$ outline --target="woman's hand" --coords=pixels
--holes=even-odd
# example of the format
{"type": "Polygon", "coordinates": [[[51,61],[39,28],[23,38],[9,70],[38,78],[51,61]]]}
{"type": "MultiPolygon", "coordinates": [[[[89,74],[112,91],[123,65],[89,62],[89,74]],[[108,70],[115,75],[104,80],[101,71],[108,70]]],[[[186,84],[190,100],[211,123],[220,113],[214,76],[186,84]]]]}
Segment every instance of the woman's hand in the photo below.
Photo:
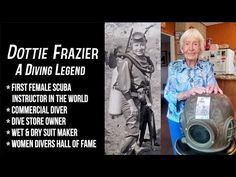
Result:
{"type": "Polygon", "coordinates": [[[178,100],[181,101],[179,100],[184,100],[188,98],[192,95],[201,94],[206,93],[207,89],[206,91],[206,88],[202,87],[193,87],[193,88],[187,91],[183,92],[178,95],[178,100]]]}
{"type": "Polygon", "coordinates": [[[131,112],[130,117],[135,116],[139,115],[138,114],[138,110],[133,100],[134,99],[130,99],[129,101],[128,99],[128,102],[130,106],[130,110],[131,112]]]}
{"type": "Polygon", "coordinates": [[[178,95],[178,100],[181,101],[179,100],[184,100],[188,98],[192,95],[201,94],[205,93],[209,94],[213,93],[216,94],[218,93],[223,94],[223,91],[219,88],[218,84],[211,84],[213,85],[208,85],[206,88],[202,87],[194,87],[191,89],[187,91],[183,92],[178,95]]]}
{"type": "Polygon", "coordinates": [[[219,88],[218,84],[210,84],[212,85],[208,85],[206,88],[206,93],[210,94],[211,93],[217,94],[218,93],[223,94],[223,91],[219,88]]]}

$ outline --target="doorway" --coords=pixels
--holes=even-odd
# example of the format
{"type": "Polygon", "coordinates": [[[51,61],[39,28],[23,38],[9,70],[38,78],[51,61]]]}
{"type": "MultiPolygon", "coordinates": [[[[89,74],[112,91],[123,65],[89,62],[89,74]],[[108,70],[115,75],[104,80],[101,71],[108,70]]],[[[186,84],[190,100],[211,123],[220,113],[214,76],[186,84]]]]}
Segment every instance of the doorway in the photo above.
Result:
{"type": "Polygon", "coordinates": [[[161,154],[164,155],[172,155],[172,151],[171,142],[170,138],[169,131],[168,123],[166,115],[167,115],[167,110],[168,104],[164,98],[164,89],[166,85],[168,76],[168,66],[171,61],[175,60],[175,52],[174,41],[174,37],[164,33],[162,33],[161,36],[161,154]]]}

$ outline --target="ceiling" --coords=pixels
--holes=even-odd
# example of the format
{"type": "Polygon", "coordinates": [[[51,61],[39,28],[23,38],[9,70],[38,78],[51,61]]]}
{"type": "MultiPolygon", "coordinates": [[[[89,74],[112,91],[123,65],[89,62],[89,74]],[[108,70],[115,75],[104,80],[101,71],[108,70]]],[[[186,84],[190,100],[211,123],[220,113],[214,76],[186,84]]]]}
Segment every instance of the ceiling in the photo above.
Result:
{"type": "Polygon", "coordinates": [[[224,22],[200,22],[206,26],[209,26],[222,23],[224,22]]]}

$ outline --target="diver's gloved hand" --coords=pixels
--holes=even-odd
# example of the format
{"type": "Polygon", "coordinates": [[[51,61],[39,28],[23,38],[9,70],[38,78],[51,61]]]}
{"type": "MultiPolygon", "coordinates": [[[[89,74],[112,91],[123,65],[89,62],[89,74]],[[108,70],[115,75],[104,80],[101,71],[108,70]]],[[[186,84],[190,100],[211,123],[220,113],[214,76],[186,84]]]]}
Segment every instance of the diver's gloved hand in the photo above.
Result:
{"type": "Polygon", "coordinates": [[[130,117],[135,116],[139,115],[138,114],[138,110],[133,100],[134,99],[130,99],[129,101],[128,99],[128,102],[130,106],[130,110],[131,112],[130,117]]]}

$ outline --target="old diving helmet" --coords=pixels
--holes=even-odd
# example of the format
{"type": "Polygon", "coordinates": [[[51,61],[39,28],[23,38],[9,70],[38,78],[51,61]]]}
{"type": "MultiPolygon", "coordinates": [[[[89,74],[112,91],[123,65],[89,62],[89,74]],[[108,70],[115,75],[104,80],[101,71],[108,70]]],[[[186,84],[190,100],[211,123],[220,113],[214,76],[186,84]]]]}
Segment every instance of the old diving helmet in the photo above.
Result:
{"type": "Polygon", "coordinates": [[[220,94],[205,94],[201,95],[197,95],[193,96],[186,100],[184,112],[181,115],[181,123],[184,136],[181,140],[183,142],[192,149],[197,152],[210,153],[214,153],[221,152],[231,147],[233,141],[235,147],[235,141],[234,137],[235,133],[235,124],[234,115],[231,102],[226,95],[220,94]]]}

